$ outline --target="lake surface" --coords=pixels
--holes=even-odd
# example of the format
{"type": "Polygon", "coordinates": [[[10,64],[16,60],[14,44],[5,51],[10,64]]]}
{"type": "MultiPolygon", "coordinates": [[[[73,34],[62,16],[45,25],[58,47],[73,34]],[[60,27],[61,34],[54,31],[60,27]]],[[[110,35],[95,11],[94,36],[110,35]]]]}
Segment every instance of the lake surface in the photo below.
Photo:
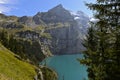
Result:
{"type": "Polygon", "coordinates": [[[47,58],[44,60],[43,61],[41,64],[41,65],[45,64],[49,67],[56,71],[58,74],[58,76],[59,80],[87,80],[87,73],[86,68],[87,70],[86,66],[83,65],[78,62],[80,61],[77,61],[77,58],[82,58],[82,55],[80,54],[76,54],[78,55],[69,55],[55,56],[47,58]]]}

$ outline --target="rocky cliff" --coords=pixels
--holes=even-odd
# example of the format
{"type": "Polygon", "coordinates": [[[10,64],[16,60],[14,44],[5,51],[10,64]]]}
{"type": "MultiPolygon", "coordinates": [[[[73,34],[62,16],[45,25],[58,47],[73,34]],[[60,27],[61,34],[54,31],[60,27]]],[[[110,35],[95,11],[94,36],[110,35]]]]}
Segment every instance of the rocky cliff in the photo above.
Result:
{"type": "Polygon", "coordinates": [[[52,29],[46,31],[49,32],[52,36],[52,43],[50,48],[53,54],[60,54],[58,55],[63,54],[73,54],[80,53],[80,52],[82,48],[81,44],[81,40],[77,27],[75,27],[71,25],[72,26],[66,27],[65,27],[56,28],[52,29]]]}

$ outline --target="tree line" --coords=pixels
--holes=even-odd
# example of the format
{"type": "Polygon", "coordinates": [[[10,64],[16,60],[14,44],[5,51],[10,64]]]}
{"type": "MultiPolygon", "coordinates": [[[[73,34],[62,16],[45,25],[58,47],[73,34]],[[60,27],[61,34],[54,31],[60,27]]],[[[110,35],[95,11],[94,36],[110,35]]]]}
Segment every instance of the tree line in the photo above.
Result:
{"type": "Polygon", "coordinates": [[[35,41],[24,39],[25,38],[15,37],[15,34],[11,34],[7,31],[9,30],[3,29],[1,29],[0,32],[0,43],[1,43],[8,49],[18,55],[19,55],[20,58],[18,58],[26,61],[29,61],[30,63],[38,65],[40,61],[44,59],[45,57],[45,56],[42,51],[41,48],[41,46],[38,41],[35,41]]]}

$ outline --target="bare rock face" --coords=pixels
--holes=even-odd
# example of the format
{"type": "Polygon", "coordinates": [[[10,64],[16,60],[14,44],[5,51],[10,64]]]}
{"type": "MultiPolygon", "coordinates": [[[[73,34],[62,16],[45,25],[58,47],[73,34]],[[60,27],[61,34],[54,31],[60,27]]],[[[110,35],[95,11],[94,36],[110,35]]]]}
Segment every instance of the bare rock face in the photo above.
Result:
{"type": "Polygon", "coordinates": [[[19,23],[32,27],[30,26],[37,26],[33,20],[33,18],[32,17],[24,16],[22,18],[21,16],[18,20],[19,23]]]}
{"type": "Polygon", "coordinates": [[[52,35],[52,45],[51,50],[53,54],[59,54],[57,55],[66,54],[73,54],[80,53],[81,49],[82,49],[80,35],[79,37],[79,32],[77,28],[77,26],[70,26],[68,27],[64,27],[52,29],[47,31],[48,32],[52,35]]]}

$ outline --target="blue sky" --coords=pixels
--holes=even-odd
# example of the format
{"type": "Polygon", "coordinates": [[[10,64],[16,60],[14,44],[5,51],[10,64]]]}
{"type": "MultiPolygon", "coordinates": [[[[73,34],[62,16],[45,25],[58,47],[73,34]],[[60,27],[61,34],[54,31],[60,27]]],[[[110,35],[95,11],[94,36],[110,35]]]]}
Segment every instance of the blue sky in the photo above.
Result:
{"type": "Polygon", "coordinates": [[[0,13],[4,13],[8,15],[14,15],[21,16],[25,15],[32,16],[36,14],[38,12],[45,12],[59,4],[62,4],[64,8],[65,8],[72,11],[77,11],[79,10],[84,12],[88,15],[90,16],[92,15],[92,11],[91,11],[88,9],[87,8],[84,3],[85,2],[89,2],[87,3],[91,2],[95,2],[95,0],[0,0],[0,13]]]}

